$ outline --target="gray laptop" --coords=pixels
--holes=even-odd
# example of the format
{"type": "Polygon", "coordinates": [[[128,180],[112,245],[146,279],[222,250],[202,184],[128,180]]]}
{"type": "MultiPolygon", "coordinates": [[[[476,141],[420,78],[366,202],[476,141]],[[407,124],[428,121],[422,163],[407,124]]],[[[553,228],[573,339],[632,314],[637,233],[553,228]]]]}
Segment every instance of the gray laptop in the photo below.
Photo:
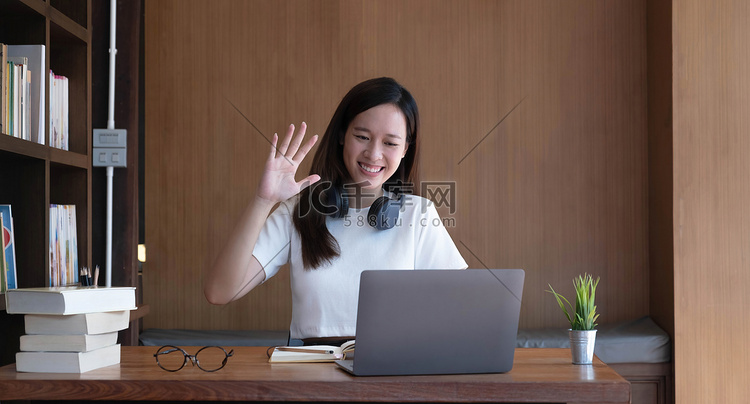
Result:
{"type": "Polygon", "coordinates": [[[335,362],[343,369],[357,376],[492,373],[509,372],[513,364],[525,272],[520,269],[469,269],[465,270],[382,270],[364,271],[361,276],[356,331],[356,345],[354,358],[335,362]]]}

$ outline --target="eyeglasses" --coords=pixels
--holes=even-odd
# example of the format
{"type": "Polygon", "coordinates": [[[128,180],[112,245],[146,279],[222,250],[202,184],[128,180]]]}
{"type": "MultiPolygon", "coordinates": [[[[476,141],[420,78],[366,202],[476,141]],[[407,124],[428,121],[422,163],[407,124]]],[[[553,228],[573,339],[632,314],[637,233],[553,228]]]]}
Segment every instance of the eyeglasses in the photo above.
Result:
{"type": "Polygon", "coordinates": [[[229,357],[233,356],[233,349],[228,352],[223,348],[218,346],[207,346],[202,348],[194,355],[189,355],[184,349],[171,345],[167,345],[161,347],[154,355],[158,366],[167,371],[174,372],[178,371],[183,368],[190,358],[191,365],[197,366],[202,370],[208,372],[214,372],[223,368],[226,364],[229,357]]]}

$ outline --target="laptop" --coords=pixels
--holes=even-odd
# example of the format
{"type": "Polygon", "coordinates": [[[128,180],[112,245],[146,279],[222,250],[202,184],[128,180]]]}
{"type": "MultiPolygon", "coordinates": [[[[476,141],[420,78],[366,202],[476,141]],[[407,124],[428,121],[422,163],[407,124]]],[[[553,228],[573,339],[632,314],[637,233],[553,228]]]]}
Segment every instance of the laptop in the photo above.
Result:
{"type": "Polygon", "coordinates": [[[488,373],[501,373],[510,371],[513,365],[525,272],[520,269],[470,269],[464,270],[369,270],[361,273],[356,330],[356,346],[353,359],[336,361],[337,365],[351,374],[359,376],[488,373]]]}

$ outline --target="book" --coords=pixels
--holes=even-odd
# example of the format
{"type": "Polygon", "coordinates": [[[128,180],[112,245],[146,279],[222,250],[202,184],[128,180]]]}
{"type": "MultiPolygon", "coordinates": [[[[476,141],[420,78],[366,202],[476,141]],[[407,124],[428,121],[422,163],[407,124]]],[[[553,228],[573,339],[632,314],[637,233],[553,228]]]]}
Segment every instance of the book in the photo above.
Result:
{"type": "Polygon", "coordinates": [[[24,288],[8,290],[6,294],[6,313],[11,314],[75,314],[129,310],[136,309],[135,300],[135,287],[84,287],[70,286],[68,287],[24,288]]]}
{"type": "Polygon", "coordinates": [[[49,74],[49,80],[50,86],[49,93],[50,103],[49,130],[50,136],[49,145],[53,147],[65,150],[69,150],[69,116],[68,112],[69,108],[68,103],[68,77],[54,74],[50,69],[49,74]]]}
{"type": "Polygon", "coordinates": [[[47,78],[45,72],[45,45],[7,45],[7,56],[12,57],[26,57],[28,62],[28,68],[30,84],[28,88],[29,97],[26,111],[28,111],[27,120],[29,124],[29,130],[30,140],[40,144],[45,144],[45,84],[47,78]]]}
{"type": "Polygon", "coordinates": [[[7,284],[7,271],[6,267],[7,267],[5,254],[5,250],[2,246],[2,241],[3,237],[2,235],[3,223],[3,219],[1,214],[0,217],[0,293],[6,293],[8,285],[7,284]]]}
{"type": "Polygon", "coordinates": [[[22,335],[20,338],[20,351],[69,352],[87,352],[117,344],[118,332],[111,332],[109,333],[91,335],[87,334],[69,335],[22,335]]]}
{"type": "Polygon", "coordinates": [[[15,74],[16,70],[15,65],[12,61],[8,60],[6,54],[6,68],[7,72],[6,77],[6,117],[5,134],[12,136],[13,126],[13,119],[14,103],[13,99],[15,92],[14,93],[15,74]]]}
{"type": "Polygon", "coordinates": [[[298,346],[291,346],[275,347],[269,358],[269,363],[309,363],[332,362],[343,359],[354,351],[355,340],[350,340],[340,346],[326,345],[298,346]]]}
{"type": "Polygon", "coordinates": [[[20,352],[16,353],[16,371],[21,372],[50,373],[83,373],[92,370],[108,366],[119,364],[121,351],[119,343],[118,344],[86,352],[20,352]]]}
{"type": "Polygon", "coordinates": [[[40,334],[57,335],[87,334],[91,335],[114,332],[125,329],[129,326],[130,318],[130,310],[116,311],[77,314],[69,315],[54,315],[26,314],[24,317],[25,329],[25,333],[29,335],[40,334]]]}
{"type": "Polygon", "coordinates": [[[60,205],[52,204],[50,207],[50,238],[49,253],[50,259],[49,266],[49,287],[73,285],[78,283],[78,254],[76,220],[76,209],[75,205],[60,205]]]}
{"type": "Polygon", "coordinates": [[[17,138],[28,139],[28,132],[25,124],[26,120],[25,112],[27,111],[27,85],[29,72],[28,65],[28,58],[24,56],[13,56],[7,55],[9,69],[11,69],[12,78],[11,83],[12,94],[10,98],[11,107],[10,111],[11,117],[11,121],[9,127],[9,134],[17,138]]]}
{"type": "Polygon", "coordinates": [[[7,45],[3,43],[0,43],[0,134],[7,133],[7,82],[8,78],[7,55],[7,45]]]}
{"type": "Polygon", "coordinates": [[[6,204],[4,205],[0,205],[0,214],[3,220],[2,228],[0,230],[2,236],[0,244],[4,252],[5,258],[4,264],[5,270],[5,283],[6,289],[14,289],[18,287],[17,282],[16,257],[15,250],[13,219],[11,205],[6,204]]]}

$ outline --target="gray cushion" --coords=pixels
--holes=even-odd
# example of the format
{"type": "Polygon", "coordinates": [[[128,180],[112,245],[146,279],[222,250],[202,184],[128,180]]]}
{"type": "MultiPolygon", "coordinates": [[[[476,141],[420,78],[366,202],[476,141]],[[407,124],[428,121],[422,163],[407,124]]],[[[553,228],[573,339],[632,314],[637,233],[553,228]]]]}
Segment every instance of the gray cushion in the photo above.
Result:
{"type": "MultiPolygon", "coordinates": [[[[648,316],[636,320],[614,324],[599,326],[596,339],[595,354],[606,363],[658,363],[669,362],[671,357],[671,348],[668,334],[657,325],[648,316]]],[[[209,345],[230,346],[271,346],[288,345],[288,331],[238,330],[194,330],[148,329],[139,334],[141,345],[154,346],[170,345],[183,346],[205,346],[209,345]]],[[[560,328],[553,329],[518,329],[517,346],[527,348],[569,348],[569,340],[567,330],[560,328]]],[[[300,340],[292,340],[290,345],[303,345],[300,340]]]]}
{"type": "MultiPolygon", "coordinates": [[[[595,347],[595,354],[604,362],[609,364],[620,363],[658,363],[669,362],[671,357],[671,349],[669,335],[648,317],[643,317],[636,320],[613,324],[598,326],[595,347]]],[[[517,340],[517,347],[534,348],[570,348],[568,330],[561,329],[519,329],[517,340]]]]}
{"type": "MultiPolygon", "coordinates": [[[[179,346],[206,346],[210,345],[227,346],[275,346],[288,345],[288,331],[240,330],[189,330],[167,329],[149,329],[142,332],[139,337],[141,345],[152,346],[174,345],[179,346]]],[[[301,341],[293,340],[291,345],[301,345],[301,341]]]]}

